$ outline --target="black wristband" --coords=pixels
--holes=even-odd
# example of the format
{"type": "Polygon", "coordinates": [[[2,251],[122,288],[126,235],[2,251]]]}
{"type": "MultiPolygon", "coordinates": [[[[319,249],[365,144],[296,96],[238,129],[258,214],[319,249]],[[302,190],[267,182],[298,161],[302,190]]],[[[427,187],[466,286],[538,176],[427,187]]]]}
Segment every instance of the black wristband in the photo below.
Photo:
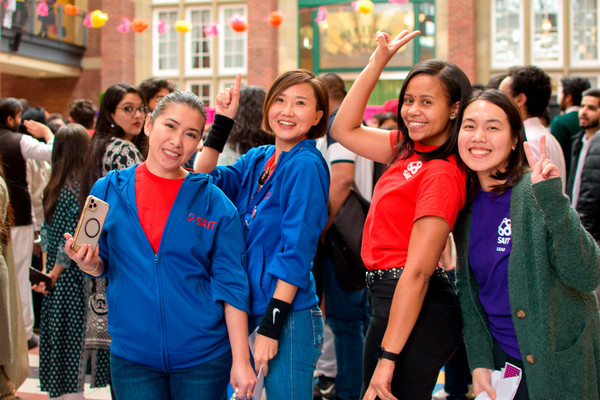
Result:
{"type": "Polygon", "coordinates": [[[222,152],[226,143],[235,121],[225,116],[220,114],[216,114],[213,122],[210,128],[206,139],[204,142],[204,146],[210,147],[218,151],[218,152],[222,152]]]}
{"type": "Polygon", "coordinates": [[[279,340],[280,334],[287,316],[291,308],[291,304],[275,298],[271,298],[268,304],[266,312],[259,326],[257,333],[275,340],[279,340]]]}

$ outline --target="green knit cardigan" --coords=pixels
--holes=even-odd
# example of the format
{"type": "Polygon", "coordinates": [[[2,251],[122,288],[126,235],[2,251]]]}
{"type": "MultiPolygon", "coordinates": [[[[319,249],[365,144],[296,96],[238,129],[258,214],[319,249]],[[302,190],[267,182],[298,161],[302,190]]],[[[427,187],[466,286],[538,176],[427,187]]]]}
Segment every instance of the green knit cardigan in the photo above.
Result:
{"type": "MultiPolygon", "coordinates": [[[[509,258],[508,281],[511,314],[524,365],[530,400],[567,399],[600,399],[600,319],[597,300],[593,291],[600,283],[600,250],[593,239],[581,225],[577,214],[562,191],[561,180],[557,178],[531,185],[530,174],[525,174],[512,190],[510,210],[512,233],[512,251],[509,258]]],[[[479,301],[480,288],[469,266],[468,259],[471,212],[465,208],[458,217],[454,232],[457,249],[457,283],[463,318],[464,333],[471,370],[482,367],[494,370],[493,343],[486,315],[479,301]]]]}

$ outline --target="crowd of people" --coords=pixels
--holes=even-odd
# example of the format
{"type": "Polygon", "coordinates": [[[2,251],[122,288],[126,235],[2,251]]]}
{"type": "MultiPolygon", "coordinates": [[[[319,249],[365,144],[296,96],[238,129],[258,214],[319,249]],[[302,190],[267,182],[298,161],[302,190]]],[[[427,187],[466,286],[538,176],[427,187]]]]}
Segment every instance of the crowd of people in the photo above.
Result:
{"type": "Polygon", "coordinates": [[[39,345],[39,386],[53,399],[82,399],[85,376],[91,374],[91,387],[110,386],[113,399],[259,399],[263,394],[269,399],[465,400],[483,392],[496,399],[492,374],[509,363],[521,372],[515,399],[600,398],[600,316],[597,297],[600,274],[600,91],[582,77],[562,77],[558,90],[559,115],[550,118],[551,79],[543,70],[534,66],[514,67],[476,87],[455,63],[426,59],[413,67],[403,81],[398,100],[391,100],[367,123],[363,119],[369,98],[391,57],[420,33],[405,31],[394,37],[378,32],[376,50],[348,92],[340,76],[293,69],[279,75],[268,89],[241,85],[241,76],[215,98],[215,118],[209,128],[203,102],[191,92],[180,92],[168,81],[150,78],[138,86],[117,82],[103,92],[97,112],[93,100],[73,100],[67,120],[15,98],[0,98],[0,398],[12,399],[29,372],[27,350],[39,345]],[[97,245],[73,246],[76,227],[89,195],[108,203],[110,208],[97,245]],[[359,244],[341,243],[342,222],[354,202],[370,205],[352,227],[359,244]],[[42,294],[38,337],[34,331],[32,292],[42,294]],[[30,266],[37,265],[50,282],[30,283],[30,266]],[[433,394],[439,371],[446,366],[445,390],[433,394]],[[349,260],[353,250],[362,255],[349,260]]]}

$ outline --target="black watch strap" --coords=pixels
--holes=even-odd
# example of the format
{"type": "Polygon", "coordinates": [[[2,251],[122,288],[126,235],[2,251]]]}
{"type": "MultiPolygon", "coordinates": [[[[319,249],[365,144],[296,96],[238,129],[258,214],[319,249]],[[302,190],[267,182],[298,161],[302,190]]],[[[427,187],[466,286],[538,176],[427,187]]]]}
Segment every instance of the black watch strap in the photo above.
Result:
{"type": "Polygon", "coordinates": [[[376,358],[379,359],[383,358],[394,362],[398,359],[399,354],[386,351],[382,346],[378,346],[377,350],[376,351],[376,358]]]}

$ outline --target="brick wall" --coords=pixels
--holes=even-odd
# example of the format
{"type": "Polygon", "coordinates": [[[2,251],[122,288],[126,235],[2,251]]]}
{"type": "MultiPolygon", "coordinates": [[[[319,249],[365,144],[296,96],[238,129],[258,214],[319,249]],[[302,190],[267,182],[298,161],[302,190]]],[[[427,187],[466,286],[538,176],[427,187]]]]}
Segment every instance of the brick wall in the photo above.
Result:
{"type": "Polygon", "coordinates": [[[261,1],[248,1],[248,20],[249,24],[248,35],[248,65],[247,80],[249,85],[258,85],[267,88],[269,87],[278,74],[277,63],[277,52],[278,46],[277,33],[277,29],[263,20],[270,12],[278,9],[278,0],[263,0],[261,1]]]}
{"type": "Polygon", "coordinates": [[[448,2],[448,41],[449,45],[448,54],[448,60],[456,64],[461,67],[473,84],[476,78],[476,71],[475,48],[476,41],[475,34],[476,25],[475,14],[475,0],[453,0],[448,2]]]}

